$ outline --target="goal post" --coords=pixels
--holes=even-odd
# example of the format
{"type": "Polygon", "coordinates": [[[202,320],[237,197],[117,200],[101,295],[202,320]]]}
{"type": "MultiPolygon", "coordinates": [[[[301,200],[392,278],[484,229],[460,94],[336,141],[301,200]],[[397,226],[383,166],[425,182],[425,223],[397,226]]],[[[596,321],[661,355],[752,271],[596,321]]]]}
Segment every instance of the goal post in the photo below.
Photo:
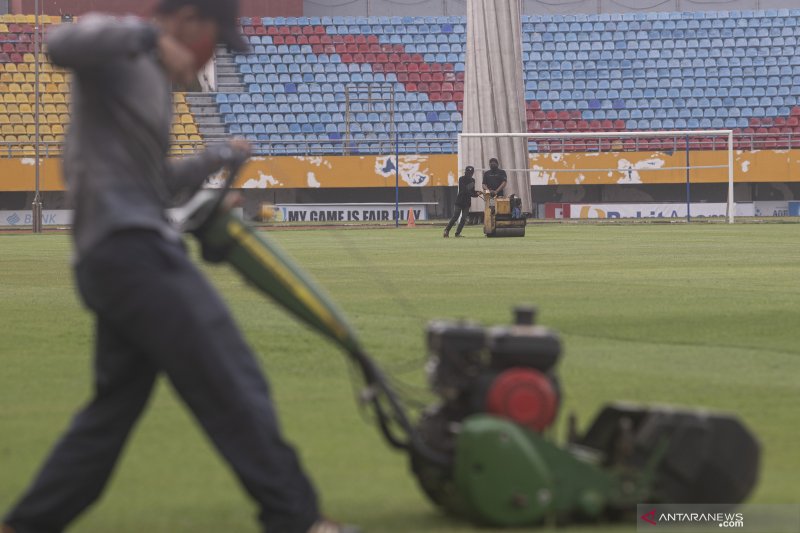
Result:
{"type": "MultiPolygon", "coordinates": [[[[637,169],[637,172],[650,172],[670,170],[687,170],[687,206],[691,206],[688,191],[690,170],[727,169],[727,185],[726,215],[728,223],[734,223],[735,217],[734,184],[734,131],[727,129],[715,130],[655,131],[613,131],[512,133],[459,133],[458,138],[458,168],[461,173],[468,162],[464,161],[464,139],[523,138],[531,142],[542,140],[562,140],[562,147],[565,141],[582,141],[597,140],[599,144],[602,139],[631,139],[635,140],[664,139],[675,139],[675,149],[681,149],[684,138],[688,155],[690,149],[690,139],[717,137],[725,140],[727,151],[727,165],[690,166],[687,160],[686,166],[674,166],[665,168],[637,169]]],[[[562,169],[552,169],[553,173],[566,172],[586,172],[619,171],[619,168],[595,169],[597,168],[576,170],[562,169]]],[[[524,172],[533,172],[532,168],[525,169],[506,169],[507,171],[524,172]]],[[[561,151],[549,150],[543,153],[565,153],[561,151]]],[[[609,152],[618,152],[618,150],[602,150],[609,152]]]]}

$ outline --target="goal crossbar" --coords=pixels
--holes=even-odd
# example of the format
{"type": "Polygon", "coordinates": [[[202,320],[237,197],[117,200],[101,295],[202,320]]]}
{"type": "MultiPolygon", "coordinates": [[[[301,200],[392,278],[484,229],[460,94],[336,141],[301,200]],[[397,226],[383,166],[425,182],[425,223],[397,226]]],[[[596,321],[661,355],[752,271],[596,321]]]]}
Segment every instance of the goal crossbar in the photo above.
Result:
{"type": "Polygon", "coordinates": [[[551,139],[624,138],[651,138],[655,137],[672,138],[681,138],[707,136],[722,137],[727,137],[728,165],[728,176],[727,215],[728,223],[734,223],[734,131],[729,129],[719,130],[649,131],[559,132],[515,133],[459,133],[458,138],[458,163],[459,173],[464,167],[462,159],[463,155],[462,148],[464,139],[485,138],[489,139],[496,138],[551,139]]]}

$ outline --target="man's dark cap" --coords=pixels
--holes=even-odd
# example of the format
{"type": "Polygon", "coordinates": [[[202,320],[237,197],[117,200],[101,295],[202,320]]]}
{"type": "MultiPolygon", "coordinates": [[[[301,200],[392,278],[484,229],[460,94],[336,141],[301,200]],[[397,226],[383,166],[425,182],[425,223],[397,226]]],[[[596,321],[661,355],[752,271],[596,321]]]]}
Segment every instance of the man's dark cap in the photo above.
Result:
{"type": "Polygon", "coordinates": [[[472,166],[467,166],[465,170],[467,172],[474,172],[474,167],[472,166]]]}
{"type": "Polygon", "coordinates": [[[499,165],[499,160],[496,158],[491,158],[490,160],[490,164],[492,162],[497,162],[499,165]]]}
{"type": "Polygon", "coordinates": [[[250,49],[249,43],[239,31],[239,0],[159,0],[156,6],[156,13],[171,13],[187,5],[196,7],[201,16],[207,17],[216,21],[219,27],[219,41],[224,44],[232,51],[239,53],[247,53],[250,49]]]}

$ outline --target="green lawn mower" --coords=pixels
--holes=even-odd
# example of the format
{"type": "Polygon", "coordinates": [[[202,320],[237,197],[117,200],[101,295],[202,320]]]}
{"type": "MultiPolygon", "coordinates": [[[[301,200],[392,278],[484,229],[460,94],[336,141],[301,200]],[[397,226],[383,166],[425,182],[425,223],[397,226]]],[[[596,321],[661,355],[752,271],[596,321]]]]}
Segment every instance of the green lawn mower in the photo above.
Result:
{"type": "Polygon", "coordinates": [[[584,433],[578,433],[574,417],[570,417],[569,438],[559,445],[552,435],[562,396],[557,370],[562,353],[560,338],[550,329],[536,325],[533,308],[517,308],[513,325],[486,328],[471,322],[434,321],[428,325],[427,342],[429,351],[428,378],[436,400],[415,417],[397,389],[366,352],[345,317],[303,271],[269,241],[233,214],[225,199],[241,162],[231,162],[225,189],[207,192],[186,209],[184,228],[199,240],[205,260],[229,263],[248,281],[304,322],[339,345],[358,368],[364,384],[361,400],[369,405],[387,443],[408,453],[411,470],[429,499],[447,513],[480,525],[520,526],[628,520],[642,503],[739,503],[747,497],[757,481],[760,453],[758,441],[736,417],[707,411],[615,404],[606,405],[584,433]]]}

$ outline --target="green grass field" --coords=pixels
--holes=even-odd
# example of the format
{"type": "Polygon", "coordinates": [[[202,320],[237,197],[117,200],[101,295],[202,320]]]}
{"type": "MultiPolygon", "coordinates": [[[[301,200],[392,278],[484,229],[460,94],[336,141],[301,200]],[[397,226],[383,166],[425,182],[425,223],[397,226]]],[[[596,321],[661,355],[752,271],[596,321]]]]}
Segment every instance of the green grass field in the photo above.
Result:
{"type": "MultiPolygon", "coordinates": [[[[561,332],[567,349],[561,365],[567,410],[575,410],[584,425],[607,400],[706,406],[739,413],[764,444],[762,476],[753,503],[800,502],[798,436],[800,394],[800,225],[690,225],[532,225],[525,239],[484,239],[477,228],[466,229],[467,238],[443,241],[437,228],[337,231],[326,230],[275,232],[270,234],[320,281],[351,317],[367,345],[388,370],[413,383],[423,383],[423,330],[427,318],[468,317],[487,323],[506,323],[514,303],[531,302],[540,306],[540,321],[561,332]]],[[[362,421],[354,404],[345,362],[339,352],[250,289],[226,267],[208,268],[208,273],[225,296],[269,375],[286,431],[300,451],[319,488],[328,515],[360,524],[369,532],[463,532],[471,528],[438,515],[417,490],[403,456],[386,448],[375,429],[362,421]]],[[[92,332],[90,316],[82,309],[72,286],[69,236],[60,235],[0,235],[0,511],[5,510],[21,492],[76,408],[89,398],[92,332]]],[[[256,532],[255,510],[167,385],[162,382],[149,410],[138,427],[104,498],[76,523],[76,532],[256,532]]],[[[633,531],[632,526],[611,526],[580,531],[633,531]]]]}

